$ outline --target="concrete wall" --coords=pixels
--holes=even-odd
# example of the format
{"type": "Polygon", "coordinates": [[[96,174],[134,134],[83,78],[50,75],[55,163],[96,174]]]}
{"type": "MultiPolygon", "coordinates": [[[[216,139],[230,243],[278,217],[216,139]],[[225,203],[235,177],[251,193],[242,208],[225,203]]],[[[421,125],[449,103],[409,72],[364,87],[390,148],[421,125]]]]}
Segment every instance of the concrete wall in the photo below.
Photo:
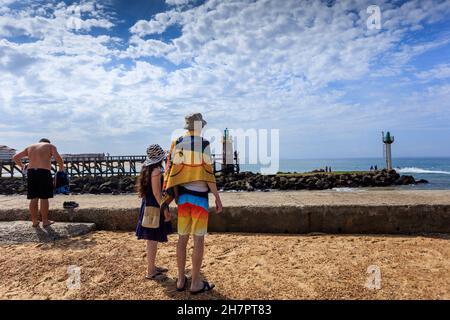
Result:
{"type": "MultiPolygon", "coordinates": [[[[401,205],[395,206],[371,205],[341,205],[337,206],[327,205],[325,206],[288,206],[284,207],[256,206],[227,207],[222,215],[218,216],[211,210],[210,214],[209,231],[214,232],[284,233],[308,233],[313,232],[336,233],[376,233],[399,234],[422,233],[450,233],[450,205],[401,205]]],[[[139,209],[92,209],[56,210],[50,211],[50,219],[59,221],[94,222],[99,230],[122,230],[131,231],[135,230],[138,217],[139,209]]],[[[0,210],[0,221],[26,220],[30,217],[26,210],[18,209],[0,210]]],[[[176,216],[176,209],[172,212],[176,216]]]]}

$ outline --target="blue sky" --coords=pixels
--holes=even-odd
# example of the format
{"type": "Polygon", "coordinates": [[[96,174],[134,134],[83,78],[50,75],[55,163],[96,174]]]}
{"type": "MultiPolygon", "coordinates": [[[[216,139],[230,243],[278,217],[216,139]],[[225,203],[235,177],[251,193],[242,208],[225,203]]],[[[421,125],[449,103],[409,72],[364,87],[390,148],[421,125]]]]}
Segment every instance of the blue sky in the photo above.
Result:
{"type": "Polygon", "coordinates": [[[280,157],[285,158],[381,157],[380,133],[389,129],[397,138],[392,151],[396,157],[450,156],[450,1],[331,1],[327,1],[273,0],[224,0],[192,1],[188,0],[30,1],[0,0],[0,143],[19,149],[43,137],[50,137],[63,153],[106,152],[113,154],[143,154],[148,144],[157,143],[168,149],[172,132],[182,127],[184,114],[202,111],[211,129],[280,129],[280,157]],[[380,6],[381,29],[367,29],[367,7],[373,4],[380,6]]]}

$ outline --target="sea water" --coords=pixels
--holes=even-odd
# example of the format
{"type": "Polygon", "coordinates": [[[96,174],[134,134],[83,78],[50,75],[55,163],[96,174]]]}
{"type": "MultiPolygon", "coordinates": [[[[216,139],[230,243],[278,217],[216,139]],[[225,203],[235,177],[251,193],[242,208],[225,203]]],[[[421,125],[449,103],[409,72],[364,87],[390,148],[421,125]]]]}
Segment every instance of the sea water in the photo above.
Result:
{"type": "MultiPolygon", "coordinates": [[[[427,184],[422,184],[411,186],[397,186],[396,189],[433,190],[450,189],[450,158],[393,158],[393,164],[394,168],[399,174],[406,175],[412,175],[416,180],[425,179],[430,182],[427,184]]],[[[324,169],[327,165],[333,171],[368,171],[371,166],[377,166],[379,170],[386,166],[382,158],[354,158],[352,159],[281,159],[279,162],[279,171],[284,172],[310,172],[316,169],[324,169]]],[[[241,163],[240,167],[242,171],[246,171],[259,172],[262,165],[241,163]]]]}
{"type": "MultiPolygon", "coordinates": [[[[412,175],[416,180],[425,179],[430,182],[427,184],[423,184],[407,186],[395,186],[395,189],[432,190],[450,190],[450,158],[393,158],[393,164],[394,168],[399,174],[406,175],[412,175]]],[[[279,169],[276,171],[287,172],[310,172],[316,169],[324,169],[327,165],[333,171],[368,171],[371,166],[376,166],[380,169],[384,168],[385,162],[380,158],[350,158],[346,159],[281,159],[279,162],[279,169]]],[[[246,164],[241,161],[240,170],[245,171],[260,172],[262,166],[257,164],[246,164]]],[[[352,192],[353,188],[339,188],[335,191],[352,192]]],[[[139,164],[136,169],[140,170],[139,164]]],[[[17,172],[16,177],[20,176],[17,172]]]]}

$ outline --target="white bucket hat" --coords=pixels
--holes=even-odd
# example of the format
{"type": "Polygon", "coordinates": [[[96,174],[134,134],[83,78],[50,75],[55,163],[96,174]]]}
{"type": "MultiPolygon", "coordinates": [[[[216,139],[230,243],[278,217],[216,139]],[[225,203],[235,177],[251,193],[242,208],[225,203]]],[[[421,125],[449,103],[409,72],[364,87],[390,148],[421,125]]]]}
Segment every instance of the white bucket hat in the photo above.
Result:
{"type": "Polygon", "coordinates": [[[147,157],[143,164],[145,166],[149,166],[153,164],[157,163],[163,160],[166,154],[164,150],[157,144],[152,144],[154,145],[150,145],[147,149],[147,157]]]}

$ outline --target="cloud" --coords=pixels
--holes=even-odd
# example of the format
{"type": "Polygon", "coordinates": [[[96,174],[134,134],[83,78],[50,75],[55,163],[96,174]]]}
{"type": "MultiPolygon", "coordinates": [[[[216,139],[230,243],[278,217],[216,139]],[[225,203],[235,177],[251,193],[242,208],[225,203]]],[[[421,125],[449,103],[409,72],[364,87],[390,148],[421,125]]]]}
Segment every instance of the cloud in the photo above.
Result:
{"type": "Polygon", "coordinates": [[[0,36],[6,37],[25,36],[39,39],[48,38],[59,34],[65,29],[75,29],[78,31],[90,31],[93,27],[108,29],[114,26],[113,21],[110,21],[111,17],[104,12],[93,2],[85,2],[82,4],[74,4],[68,7],[62,2],[55,6],[50,5],[39,7],[31,6],[19,11],[13,10],[8,10],[0,16],[0,36]]]}
{"type": "Polygon", "coordinates": [[[172,50],[173,50],[173,46],[167,44],[161,41],[152,39],[148,40],[143,40],[138,37],[132,37],[130,40],[130,45],[127,50],[122,56],[125,57],[130,57],[134,59],[142,57],[152,56],[153,57],[162,57],[172,50]]]}
{"type": "Polygon", "coordinates": [[[189,3],[193,2],[193,0],[166,0],[166,3],[169,5],[174,5],[176,6],[185,5],[189,3]]]}
{"type": "Polygon", "coordinates": [[[180,17],[179,12],[173,10],[171,11],[156,14],[154,18],[148,21],[144,20],[140,20],[133,25],[130,29],[130,32],[137,35],[141,37],[145,37],[146,35],[159,34],[163,33],[168,27],[179,22],[180,17]]]}
{"type": "MultiPolygon", "coordinates": [[[[62,2],[49,2],[44,6],[39,3],[23,9],[4,8],[0,15],[0,108],[3,115],[0,128],[17,121],[41,126],[43,131],[51,131],[55,134],[64,130],[68,139],[81,141],[90,135],[119,137],[136,133],[157,136],[182,124],[184,114],[196,110],[204,113],[209,123],[219,128],[227,126],[283,128],[284,132],[308,135],[319,132],[337,135],[353,130],[364,130],[384,126],[386,113],[394,124],[398,110],[411,113],[426,101],[400,84],[412,68],[412,60],[433,50],[448,46],[449,42],[446,36],[411,41],[411,37],[431,24],[442,22],[450,12],[449,1],[411,1],[399,5],[381,2],[382,30],[368,30],[366,25],[368,1],[336,2],[331,5],[319,1],[307,2],[292,0],[227,1],[209,0],[197,6],[185,6],[189,1],[166,1],[175,7],[133,24],[127,38],[119,38],[112,32],[121,20],[98,2],[88,1],[68,6],[62,2]],[[391,77],[395,79],[397,92],[370,81],[383,82],[391,77]],[[160,36],[175,24],[182,34],[171,38],[160,36]],[[374,100],[365,99],[364,94],[377,96],[374,100]],[[26,42],[16,39],[26,37],[26,42]]],[[[445,97],[449,94],[445,87],[426,87],[424,92],[439,92],[439,99],[434,99],[435,107],[427,109],[426,118],[446,111],[445,97]]],[[[448,79],[449,65],[438,60],[438,64],[427,71],[416,72],[418,79],[448,79]]],[[[295,139],[285,138],[286,143],[296,144],[295,139]]]]}
{"type": "Polygon", "coordinates": [[[450,78],[450,64],[440,64],[429,70],[417,73],[417,78],[429,81],[436,79],[445,79],[450,78]]]}
{"type": "MultiPolygon", "coordinates": [[[[189,64],[190,68],[171,74],[168,78],[169,84],[188,95],[203,92],[219,97],[229,97],[232,102],[247,99],[247,109],[262,107],[266,102],[298,108],[298,101],[334,82],[359,79],[378,69],[379,59],[386,54],[396,55],[396,67],[400,69],[414,56],[436,47],[435,43],[412,45],[402,45],[401,40],[412,27],[424,22],[438,19],[449,7],[444,3],[436,3],[437,12],[415,1],[396,8],[388,4],[383,12],[383,30],[372,32],[365,27],[367,3],[362,1],[351,3],[337,3],[333,6],[327,7],[317,2],[312,5],[291,1],[284,1],[282,6],[277,1],[236,2],[208,1],[204,5],[183,11],[169,11],[148,21],[146,25],[157,25],[157,28],[150,28],[141,34],[161,33],[176,20],[182,27],[182,35],[166,44],[143,41],[133,41],[132,57],[163,57],[175,64],[189,64]]],[[[218,107],[217,98],[213,110],[228,109],[230,102],[218,107]]]]}

